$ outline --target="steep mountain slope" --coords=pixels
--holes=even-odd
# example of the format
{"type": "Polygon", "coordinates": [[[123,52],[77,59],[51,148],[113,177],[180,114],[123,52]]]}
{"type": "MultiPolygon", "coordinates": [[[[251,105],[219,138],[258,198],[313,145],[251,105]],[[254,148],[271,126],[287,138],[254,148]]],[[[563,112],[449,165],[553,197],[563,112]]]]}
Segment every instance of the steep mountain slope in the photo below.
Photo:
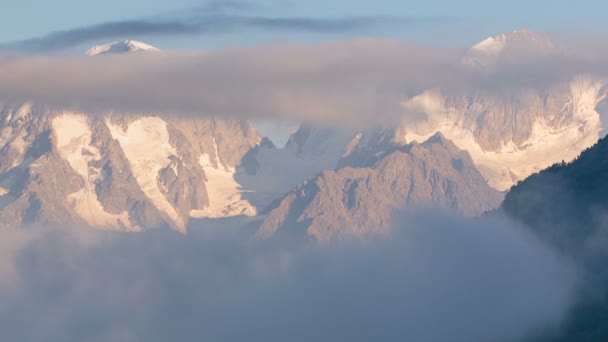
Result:
{"type": "MultiPolygon", "coordinates": [[[[261,140],[247,123],[212,120],[186,120],[202,138],[179,131],[178,126],[187,124],[156,116],[105,117],[60,111],[39,105],[24,104],[20,106],[4,106],[0,115],[2,122],[2,152],[5,157],[0,170],[0,182],[6,190],[0,209],[3,224],[8,226],[31,222],[44,223],[85,223],[97,227],[122,230],[137,230],[166,223],[183,232],[192,211],[203,210],[226,203],[225,194],[209,191],[213,177],[208,176],[213,170],[234,169],[234,159],[252,149],[261,140]],[[208,164],[201,166],[201,159],[206,155],[208,164]],[[225,141],[226,126],[230,132],[230,139],[225,141]]],[[[240,212],[229,211],[226,215],[255,213],[255,208],[246,205],[240,212]]],[[[233,202],[240,202],[236,186],[232,195],[233,202]]]]}
{"type": "Polygon", "coordinates": [[[533,175],[512,188],[505,198],[502,208],[507,214],[525,223],[539,234],[550,240],[562,249],[575,254],[580,254],[598,248],[608,256],[607,240],[608,234],[608,179],[605,174],[608,170],[608,138],[603,138],[593,147],[584,151],[577,159],[570,163],[562,163],[556,164],[539,173],[533,175]]]}
{"type": "MultiPolygon", "coordinates": [[[[447,94],[438,89],[432,89],[410,99],[403,104],[407,111],[424,114],[425,120],[406,124],[402,129],[403,138],[407,141],[424,141],[437,132],[441,132],[460,148],[468,151],[478,167],[491,186],[499,190],[505,190],[529,175],[562,160],[572,160],[583,150],[596,142],[602,129],[598,105],[606,96],[606,81],[582,75],[564,84],[554,84],[545,89],[514,89],[498,93],[480,90],[474,93],[455,95],[447,94]]],[[[462,60],[473,68],[491,68],[494,64],[506,59],[518,60],[522,56],[549,57],[561,53],[550,39],[528,31],[521,30],[488,38],[471,49],[462,60]]]]}
{"type": "Polygon", "coordinates": [[[503,195],[489,187],[474,165],[468,153],[459,150],[439,133],[421,144],[416,143],[405,145],[390,142],[391,133],[374,132],[373,136],[383,135],[387,139],[368,139],[358,136],[354,142],[354,149],[340,162],[341,167],[334,171],[325,171],[313,179],[304,183],[285,196],[265,218],[258,232],[258,236],[267,238],[276,234],[309,235],[320,242],[350,236],[362,237],[374,232],[386,232],[390,226],[391,211],[397,208],[436,205],[454,210],[466,215],[476,215],[499,205],[503,195]]]}
{"type": "Polygon", "coordinates": [[[608,138],[603,138],[593,147],[585,151],[574,162],[556,164],[545,170],[528,178],[514,187],[505,199],[500,211],[523,223],[540,237],[554,246],[573,260],[583,279],[582,291],[576,298],[577,302],[568,319],[563,325],[559,336],[550,336],[540,341],[603,341],[608,339],[608,273],[605,266],[608,261],[608,188],[608,138]]]}

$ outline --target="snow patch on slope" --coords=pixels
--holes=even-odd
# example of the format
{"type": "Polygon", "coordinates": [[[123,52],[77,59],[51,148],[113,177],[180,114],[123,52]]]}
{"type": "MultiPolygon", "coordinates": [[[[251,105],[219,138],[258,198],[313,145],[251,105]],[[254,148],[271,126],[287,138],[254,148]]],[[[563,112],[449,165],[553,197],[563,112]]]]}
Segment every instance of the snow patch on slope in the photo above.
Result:
{"type": "Polygon", "coordinates": [[[108,118],[105,122],[113,138],[118,141],[129,162],[135,178],[138,184],[144,193],[158,210],[167,216],[180,232],[185,233],[185,223],[174,207],[168,200],[159,187],[159,171],[171,165],[170,157],[176,155],[176,151],[169,141],[169,134],[166,122],[159,117],[142,117],[129,124],[125,131],[120,125],[113,125],[108,118]]]}
{"type": "Polygon", "coordinates": [[[75,212],[91,226],[102,228],[124,229],[137,232],[140,228],[131,224],[128,212],[124,212],[119,215],[107,213],[99,201],[95,192],[95,182],[100,176],[100,170],[90,166],[90,162],[101,159],[99,150],[91,144],[92,134],[86,116],[73,113],[64,113],[53,119],[52,125],[56,140],[56,147],[60,154],[69,164],[73,170],[83,178],[84,184],[80,190],[67,196],[68,202],[75,212]]]}
{"type": "Polygon", "coordinates": [[[214,137],[215,160],[219,161],[217,167],[213,166],[212,160],[208,154],[202,154],[198,160],[205,173],[207,179],[206,186],[210,203],[208,207],[202,210],[191,210],[190,216],[196,218],[218,218],[238,216],[242,215],[249,216],[253,216],[257,215],[257,210],[250,202],[242,198],[243,191],[241,186],[235,179],[236,169],[232,167],[228,167],[222,164],[219,157],[217,144],[214,137]]]}
{"type": "Polygon", "coordinates": [[[498,55],[505,48],[506,42],[503,38],[502,40],[495,37],[490,37],[486,39],[473,46],[472,50],[487,55],[498,55]]]}

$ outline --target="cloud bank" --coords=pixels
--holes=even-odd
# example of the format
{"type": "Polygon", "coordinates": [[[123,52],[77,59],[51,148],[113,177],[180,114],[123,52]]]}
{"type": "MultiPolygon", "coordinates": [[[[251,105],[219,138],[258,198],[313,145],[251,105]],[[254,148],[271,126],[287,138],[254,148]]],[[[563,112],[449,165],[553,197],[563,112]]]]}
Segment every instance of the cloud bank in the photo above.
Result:
{"type": "Polygon", "coordinates": [[[223,228],[220,235],[199,229],[186,236],[163,230],[130,235],[75,229],[45,229],[13,236],[2,231],[2,241],[19,241],[18,248],[0,251],[3,260],[12,267],[2,269],[1,279],[11,279],[13,285],[0,284],[0,323],[3,338],[8,340],[83,341],[143,341],[189,340],[230,341],[382,341],[406,340],[427,341],[515,341],[558,325],[569,304],[576,277],[568,264],[544,245],[508,222],[492,219],[472,221],[429,213],[417,213],[397,220],[408,223],[408,228],[396,228],[392,237],[360,242],[345,242],[322,246],[287,247],[279,242],[256,242],[223,228]]]}
{"type": "Polygon", "coordinates": [[[439,88],[448,95],[465,93],[472,96],[479,92],[493,92],[504,95],[528,88],[546,90],[561,82],[570,82],[576,75],[588,73],[598,77],[605,77],[608,70],[606,54],[589,49],[583,54],[563,54],[547,56],[518,56],[517,60],[507,59],[499,60],[492,69],[476,68],[462,63],[463,51],[420,47],[393,40],[359,39],[319,44],[275,45],[217,51],[180,53],[140,53],[89,58],[78,56],[24,56],[6,55],[0,58],[0,100],[7,102],[33,101],[61,108],[93,112],[162,113],[199,116],[204,115],[230,116],[251,119],[284,119],[288,121],[320,121],[325,123],[367,126],[402,119],[405,114],[402,102],[430,88],[439,88]]]}
{"type": "Polygon", "coordinates": [[[395,115],[401,110],[400,104],[408,90],[417,90],[432,84],[434,74],[444,58],[428,49],[414,48],[399,41],[365,40],[309,45],[281,45],[210,52],[176,53],[143,53],[92,58],[83,57],[11,56],[0,59],[0,72],[4,75],[0,81],[0,99],[10,102],[33,101],[58,107],[98,112],[115,111],[134,113],[174,113],[178,115],[217,115],[264,119],[286,119],[336,122],[343,121],[346,114],[371,122],[395,115]]]}

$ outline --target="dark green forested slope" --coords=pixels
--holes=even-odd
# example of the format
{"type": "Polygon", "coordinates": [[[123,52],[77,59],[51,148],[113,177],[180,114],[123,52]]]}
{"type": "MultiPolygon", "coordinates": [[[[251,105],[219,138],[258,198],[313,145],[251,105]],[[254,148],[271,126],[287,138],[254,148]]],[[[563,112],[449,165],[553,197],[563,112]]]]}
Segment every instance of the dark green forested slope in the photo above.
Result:
{"type": "Polygon", "coordinates": [[[586,280],[588,285],[579,298],[579,303],[571,313],[559,337],[552,337],[547,340],[570,341],[608,341],[608,138],[603,138],[593,147],[585,151],[574,162],[557,164],[521,182],[511,189],[502,206],[502,210],[515,219],[524,223],[538,235],[575,260],[586,280]]]}

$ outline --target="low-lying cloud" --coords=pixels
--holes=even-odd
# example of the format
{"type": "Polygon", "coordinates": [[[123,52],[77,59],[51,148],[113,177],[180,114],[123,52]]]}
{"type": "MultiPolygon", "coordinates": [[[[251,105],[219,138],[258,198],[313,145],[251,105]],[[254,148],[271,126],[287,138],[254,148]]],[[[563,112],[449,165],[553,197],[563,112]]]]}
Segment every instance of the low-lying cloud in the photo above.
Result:
{"type": "MultiPolygon", "coordinates": [[[[230,341],[459,341],[513,341],[557,326],[569,306],[576,283],[575,274],[567,262],[531,236],[508,222],[496,219],[467,220],[430,213],[417,213],[397,220],[408,226],[397,228],[391,237],[318,246],[312,245],[290,248],[277,241],[263,242],[231,234],[217,234],[194,228],[188,237],[165,230],[126,235],[80,229],[45,229],[22,234],[18,249],[0,251],[2,257],[12,268],[2,268],[1,279],[13,279],[12,285],[0,284],[0,325],[4,339],[37,341],[143,341],[189,340],[230,341]]],[[[14,241],[16,236],[3,232],[1,241],[14,241]]]]}

